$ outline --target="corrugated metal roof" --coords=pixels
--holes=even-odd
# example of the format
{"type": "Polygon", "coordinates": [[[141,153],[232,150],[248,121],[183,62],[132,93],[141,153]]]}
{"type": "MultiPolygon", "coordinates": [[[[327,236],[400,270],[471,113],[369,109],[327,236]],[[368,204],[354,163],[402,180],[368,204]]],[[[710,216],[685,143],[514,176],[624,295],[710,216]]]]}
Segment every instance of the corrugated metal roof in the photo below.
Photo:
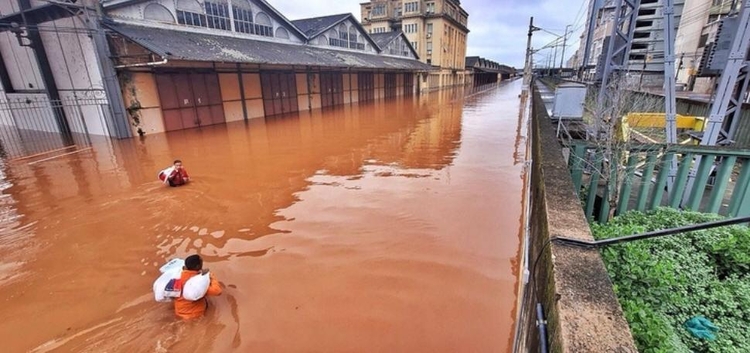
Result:
{"type": "Polygon", "coordinates": [[[108,23],[107,27],[158,55],[173,60],[288,65],[334,67],[345,67],[371,69],[382,69],[427,71],[432,70],[431,66],[412,59],[391,57],[387,56],[329,49],[307,45],[298,45],[199,33],[118,23],[108,23]]]}
{"type": "Polygon", "coordinates": [[[352,15],[347,13],[348,14],[340,14],[320,17],[294,20],[290,22],[301,30],[309,38],[313,38],[352,15]]]}

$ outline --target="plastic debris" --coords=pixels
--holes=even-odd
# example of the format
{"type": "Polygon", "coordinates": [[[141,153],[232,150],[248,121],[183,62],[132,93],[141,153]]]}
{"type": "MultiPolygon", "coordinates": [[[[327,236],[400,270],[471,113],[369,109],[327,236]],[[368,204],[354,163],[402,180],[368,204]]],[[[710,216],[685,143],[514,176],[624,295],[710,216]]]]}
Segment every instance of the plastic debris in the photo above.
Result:
{"type": "Polygon", "coordinates": [[[684,323],[686,328],[694,337],[707,340],[712,341],[716,339],[716,334],[720,329],[709,320],[702,316],[695,316],[684,323]]]}

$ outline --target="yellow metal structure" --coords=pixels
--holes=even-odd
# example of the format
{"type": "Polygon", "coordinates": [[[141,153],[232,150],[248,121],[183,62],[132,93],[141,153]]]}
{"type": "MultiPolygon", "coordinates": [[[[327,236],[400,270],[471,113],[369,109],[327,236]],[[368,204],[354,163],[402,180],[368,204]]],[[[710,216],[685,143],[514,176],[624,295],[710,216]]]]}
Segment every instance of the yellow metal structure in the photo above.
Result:
{"type": "MultiPolygon", "coordinates": [[[[665,113],[630,113],[625,116],[624,120],[630,127],[665,127],[666,123],[665,113]]],[[[704,118],[695,116],[685,116],[677,114],[676,118],[677,120],[677,128],[682,129],[690,129],[696,131],[702,131],[703,129],[704,118]]]]}
{"type": "MultiPolygon", "coordinates": [[[[631,128],[642,127],[661,128],[665,128],[666,124],[666,117],[664,113],[628,113],[622,120],[617,132],[617,138],[621,141],[629,141],[631,133],[631,128]]],[[[678,114],[676,118],[677,129],[687,129],[695,131],[703,131],[705,126],[705,118],[696,116],[686,116],[678,114]]]]}

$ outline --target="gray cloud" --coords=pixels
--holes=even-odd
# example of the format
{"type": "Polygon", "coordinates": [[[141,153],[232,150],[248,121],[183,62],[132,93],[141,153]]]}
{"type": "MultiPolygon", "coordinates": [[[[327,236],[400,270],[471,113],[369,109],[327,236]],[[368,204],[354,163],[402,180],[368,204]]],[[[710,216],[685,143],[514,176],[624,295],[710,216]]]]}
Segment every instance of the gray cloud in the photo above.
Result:
{"type": "MultiPolygon", "coordinates": [[[[461,5],[469,14],[468,56],[478,55],[502,63],[518,67],[523,66],[529,17],[534,16],[534,24],[555,33],[562,35],[566,25],[574,25],[579,28],[569,37],[565,56],[570,57],[578,47],[578,38],[585,23],[587,0],[462,0],[461,5]]],[[[360,13],[359,0],[332,1],[328,0],[270,0],[269,2],[289,18],[293,19],[329,15],[339,13],[352,13],[359,19],[360,13]]],[[[534,32],[532,47],[539,48],[555,39],[553,35],[543,32],[534,32]]],[[[552,51],[548,50],[535,55],[536,62],[544,61],[547,54],[552,51]]],[[[558,65],[561,52],[558,52],[558,65]]]]}

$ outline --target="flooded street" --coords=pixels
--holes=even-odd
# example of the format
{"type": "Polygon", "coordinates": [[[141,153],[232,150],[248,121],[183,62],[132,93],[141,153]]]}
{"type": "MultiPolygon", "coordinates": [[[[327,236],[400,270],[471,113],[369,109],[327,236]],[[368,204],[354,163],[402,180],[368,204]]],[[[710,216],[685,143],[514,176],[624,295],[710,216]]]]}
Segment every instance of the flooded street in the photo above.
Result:
{"type": "Polygon", "coordinates": [[[4,352],[508,352],[512,349],[521,225],[525,130],[519,127],[520,80],[465,98],[451,91],[279,117],[146,136],[143,140],[95,141],[93,150],[37,163],[15,162],[3,166],[0,235],[0,340],[4,352]],[[186,324],[175,319],[172,305],[154,302],[151,286],[165,260],[199,252],[209,269],[225,286],[223,296],[212,298],[206,318],[186,324]],[[182,159],[194,182],[179,188],[164,187],[155,176],[176,158],[182,159]]]}

